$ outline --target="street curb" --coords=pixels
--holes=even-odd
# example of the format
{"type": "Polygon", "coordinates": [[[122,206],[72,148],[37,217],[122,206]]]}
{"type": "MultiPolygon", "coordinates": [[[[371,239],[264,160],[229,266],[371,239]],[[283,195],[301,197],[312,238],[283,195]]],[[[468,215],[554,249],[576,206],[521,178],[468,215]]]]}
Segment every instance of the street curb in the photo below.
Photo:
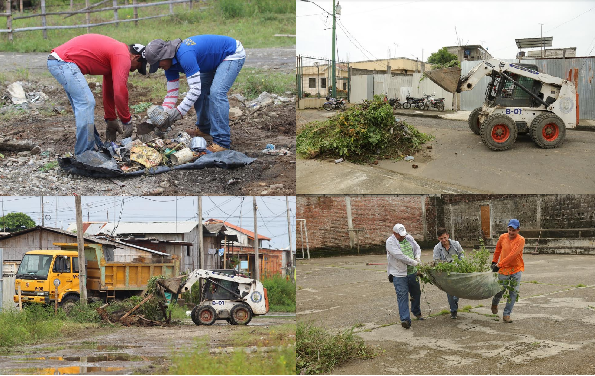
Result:
{"type": "Polygon", "coordinates": [[[440,114],[439,114],[413,113],[407,112],[400,110],[402,111],[393,111],[393,114],[398,115],[407,116],[418,117],[422,117],[435,118],[439,119],[440,118],[440,114]]]}

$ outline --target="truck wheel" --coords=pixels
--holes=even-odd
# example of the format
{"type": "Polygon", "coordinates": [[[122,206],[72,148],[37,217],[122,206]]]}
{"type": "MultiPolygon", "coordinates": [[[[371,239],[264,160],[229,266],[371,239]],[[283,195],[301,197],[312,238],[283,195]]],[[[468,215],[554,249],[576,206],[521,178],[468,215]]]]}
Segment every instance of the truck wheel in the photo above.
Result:
{"type": "Polygon", "coordinates": [[[192,310],[191,315],[192,321],[197,325],[212,325],[215,321],[217,316],[215,310],[211,306],[203,305],[201,306],[197,306],[192,310]]]}
{"type": "Polygon", "coordinates": [[[530,135],[534,142],[541,148],[555,148],[561,145],[564,141],[566,128],[563,120],[554,114],[548,113],[544,113],[538,116],[531,122],[530,135]]]}
{"type": "Polygon", "coordinates": [[[470,128],[476,135],[480,135],[480,129],[481,125],[479,122],[479,112],[480,114],[482,108],[481,107],[473,110],[470,114],[468,119],[468,123],[470,128]]]}
{"type": "Polygon", "coordinates": [[[483,143],[492,150],[497,151],[501,151],[509,149],[514,143],[517,137],[518,131],[513,119],[506,115],[502,114],[492,114],[481,125],[480,133],[483,143]]]}
{"type": "Polygon", "coordinates": [[[60,304],[61,308],[67,313],[70,312],[73,307],[79,302],[80,302],[80,297],[75,295],[67,295],[67,296],[63,298],[61,303],[60,304]]]}
{"type": "Polygon", "coordinates": [[[239,304],[234,306],[231,310],[230,315],[230,320],[232,324],[239,325],[247,325],[251,321],[252,315],[251,309],[245,304],[239,304]]]}

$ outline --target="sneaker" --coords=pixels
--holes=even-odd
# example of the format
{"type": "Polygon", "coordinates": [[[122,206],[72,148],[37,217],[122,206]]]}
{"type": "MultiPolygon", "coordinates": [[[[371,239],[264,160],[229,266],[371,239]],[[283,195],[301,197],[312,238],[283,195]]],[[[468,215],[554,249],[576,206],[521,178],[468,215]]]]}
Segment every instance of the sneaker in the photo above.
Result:
{"type": "Polygon", "coordinates": [[[425,318],[420,314],[421,315],[417,315],[415,316],[417,320],[425,320],[425,318]]]}
{"type": "Polygon", "coordinates": [[[409,321],[401,321],[401,324],[403,328],[408,329],[410,328],[411,324],[409,321]]]}
{"type": "Polygon", "coordinates": [[[493,314],[497,314],[498,312],[498,306],[496,305],[492,305],[491,307],[491,311],[493,314]]]}
{"type": "Polygon", "coordinates": [[[214,153],[217,152],[228,150],[230,149],[228,149],[223,147],[215,143],[213,143],[207,147],[207,151],[208,150],[214,153]]]}
{"type": "Polygon", "coordinates": [[[197,128],[192,129],[186,130],[186,132],[189,136],[194,137],[201,137],[206,138],[204,137],[211,136],[207,133],[203,132],[199,129],[197,128]]]}
{"type": "Polygon", "coordinates": [[[455,312],[451,312],[451,314],[450,318],[452,319],[456,319],[458,318],[458,314],[455,310],[455,312]]]}
{"type": "Polygon", "coordinates": [[[503,321],[506,323],[511,323],[513,322],[510,317],[511,316],[503,316],[503,321]]]}

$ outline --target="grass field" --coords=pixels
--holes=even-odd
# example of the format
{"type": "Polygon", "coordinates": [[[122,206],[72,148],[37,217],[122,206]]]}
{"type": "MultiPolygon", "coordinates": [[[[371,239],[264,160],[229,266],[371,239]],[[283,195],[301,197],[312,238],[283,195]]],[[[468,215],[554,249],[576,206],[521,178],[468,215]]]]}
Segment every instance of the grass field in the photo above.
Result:
{"type": "MultiPolygon", "coordinates": [[[[128,44],[135,43],[146,44],[154,39],[168,39],[183,38],[200,34],[213,34],[226,35],[240,40],[246,48],[260,48],[294,46],[296,42],[296,37],[274,37],[275,34],[295,35],[295,2],[291,0],[211,0],[204,2],[196,1],[192,10],[182,4],[174,4],[174,14],[166,17],[139,21],[137,26],[132,22],[99,26],[90,28],[89,32],[103,34],[128,44]]],[[[43,39],[43,31],[30,31],[13,33],[13,42],[9,42],[7,34],[0,34],[0,51],[27,52],[46,52],[78,35],[88,33],[86,28],[47,30],[48,39],[43,39]]],[[[86,23],[85,14],[80,14],[66,18],[65,14],[47,16],[47,26],[81,25],[86,23]]],[[[139,8],[139,18],[169,13],[169,4],[150,7],[139,8]]],[[[13,20],[12,29],[42,26],[40,17],[13,20]]],[[[69,1],[55,0],[46,0],[46,12],[69,11],[69,1]]],[[[115,18],[113,11],[90,13],[90,24],[111,21],[115,18]]],[[[133,8],[118,9],[118,20],[134,19],[133,8]]],[[[23,15],[39,14],[38,10],[24,11],[23,15]]],[[[6,28],[4,17],[0,17],[0,29],[6,28]]],[[[82,9],[84,2],[77,1],[74,9],[82,9]]],[[[12,15],[17,19],[22,14],[16,12],[12,15]]],[[[118,0],[118,5],[124,5],[124,0],[118,0]]],[[[100,6],[107,7],[108,3],[100,6]]]]}

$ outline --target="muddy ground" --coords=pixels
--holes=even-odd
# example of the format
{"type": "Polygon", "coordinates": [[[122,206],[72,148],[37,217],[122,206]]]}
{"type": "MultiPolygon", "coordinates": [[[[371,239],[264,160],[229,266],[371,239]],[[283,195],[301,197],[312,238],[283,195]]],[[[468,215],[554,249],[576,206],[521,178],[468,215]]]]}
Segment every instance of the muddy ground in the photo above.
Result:
{"type": "MultiPolygon", "coordinates": [[[[381,160],[376,165],[357,165],[348,161],[336,164],[330,159],[307,160],[297,157],[297,194],[375,194],[504,193],[574,193],[579,194],[592,193],[595,188],[595,176],[583,172],[592,170],[592,156],[595,152],[595,132],[572,130],[567,131],[565,141],[561,147],[554,149],[540,149],[525,135],[520,135],[512,149],[502,152],[491,151],[481,142],[480,137],[470,131],[466,121],[449,120],[426,117],[414,117],[401,114],[411,110],[403,110],[396,116],[421,131],[436,136],[434,140],[425,145],[419,153],[414,154],[414,162],[381,160]]],[[[298,128],[308,122],[324,119],[335,113],[322,110],[298,110],[297,114],[298,128]]]]}
{"type": "MultiPolygon", "coordinates": [[[[10,54],[4,55],[11,63],[4,65],[2,72],[5,78],[23,68],[30,69],[29,78],[22,81],[25,92],[41,91],[50,98],[30,105],[29,109],[9,115],[5,113],[0,116],[0,135],[19,141],[28,140],[40,146],[42,152],[32,155],[26,151],[16,152],[0,150],[4,157],[0,159],[0,195],[66,195],[83,192],[88,195],[177,195],[200,194],[242,195],[295,195],[295,105],[291,102],[267,106],[254,111],[237,100],[230,98],[230,106],[241,109],[242,115],[230,121],[232,148],[258,160],[249,165],[233,170],[214,168],[199,170],[171,171],[163,174],[113,179],[96,179],[67,174],[54,164],[57,158],[74,151],[75,133],[74,116],[64,90],[43,68],[47,54],[10,54]],[[277,149],[288,148],[291,154],[284,156],[265,155],[261,152],[268,144],[274,144],[277,149]]],[[[292,73],[295,50],[288,48],[251,50],[245,66],[292,73]]],[[[151,97],[149,88],[129,84],[130,105],[146,102],[161,104],[162,95],[151,97]]],[[[104,116],[100,86],[90,77],[89,82],[96,99],[95,122],[100,135],[104,136],[105,128],[104,116]]],[[[179,131],[194,128],[195,118],[194,109],[185,118],[178,122],[168,136],[174,137],[179,131]]],[[[0,87],[5,105],[8,101],[6,86],[13,82],[8,79],[0,87]]],[[[164,85],[165,80],[162,74],[147,79],[155,80],[155,85],[164,85]]],[[[145,112],[136,115],[138,124],[145,112]]]]}
{"type": "Polygon", "coordinates": [[[239,347],[234,347],[233,338],[240,336],[247,340],[247,346],[240,348],[244,351],[256,354],[270,351],[270,346],[266,343],[288,343],[296,340],[276,338],[274,334],[262,335],[262,330],[272,333],[281,325],[295,323],[295,317],[268,316],[255,317],[248,326],[232,326],[223,321],[217,321],[213,326],[196,326],[189,319],[176,326],[164,327],[106,327],[87,330],[75,338],[51,341],[45,344],[26,346],[21,346],[11,354],[0,356],[0,368],[4,374],[167,374],[173,356],[196,348],[197,341],[205,337],[211,353],[230,353],[239,347]]]}
{"type": "MultiPolygon", "coordinates": [[[[386,263],[386,255],[349,256],[298,261],[297,322],[309,322],[336,332],[355,327],[355,332],[369,345],[379,351],[377,357],[370,360],[351,362],[335,369],[333,374],[595,374],[595,279],[593,275],[594,257],[577,255],[526,255],[519,300],[515,305],[511,317],[514,322],[509,324],[502,321],[503,300],[497,317],[490,312],[491,300],[459,300],[459,319],[450,319],[446,294],[430,284],[423,287],[421,308],[426,320],[420,321],[413,320],[411,329],[401,328],[394,286],[387,281],[386,265],[365,265],[369,263],[386,263]],[[468,305],[468,311],[462,309],[468,305]]],[[[432,250],[422,250],[422,263],[432,260],[432,250]]]]}

